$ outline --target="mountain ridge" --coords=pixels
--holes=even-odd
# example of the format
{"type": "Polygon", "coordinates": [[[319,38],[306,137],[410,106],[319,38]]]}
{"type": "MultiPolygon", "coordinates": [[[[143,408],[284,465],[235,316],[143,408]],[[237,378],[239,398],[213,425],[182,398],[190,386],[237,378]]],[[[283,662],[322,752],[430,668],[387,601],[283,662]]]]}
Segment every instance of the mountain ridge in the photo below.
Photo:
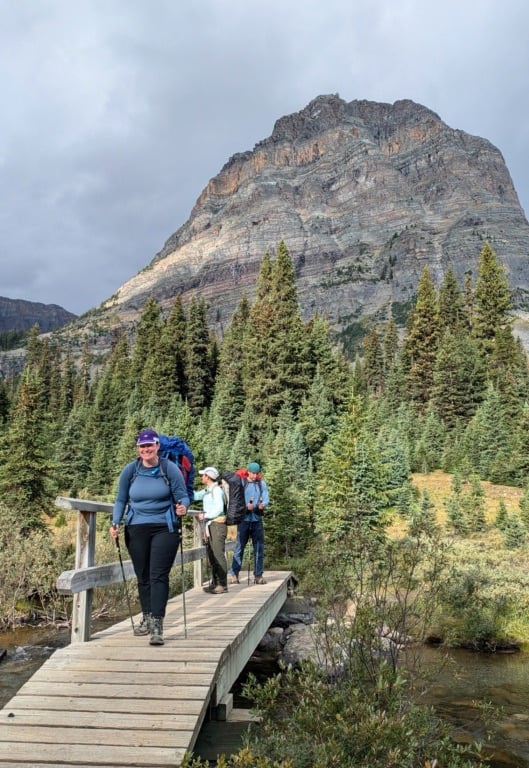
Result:
{"type": "Polygon", "coordinates": [[[337,95],[320,95],[300,111],[277,119],[271,134],[249,150],[234,154],[205,186],[192,209],[188,220],[170,235],[150,263],[124,283],[114,295],[76,320],[71,326],[87,338],[119,326],[133,328],[148,297],[154,297],[168,313],[178,295],[186,303],[195,295],[207,300],[210,323],[220,337],[244,293],[252,298],[262,257],[284,239],[293,262],[302,314],[306,320],[317,312],[326,316],[335,332],[345,343],[357,333],[360,326],[394,316],[402,325],[424,266],[428,265],[437,285],[450,266],[462,285],[466,272],[475,272],[484,242],[488,240],[505,267],[516,307],[529,310],[529,227],[501,152],[489,141],[449,127],[430,109],[405,98],[392,104],[359,100],[346,102],[337,95]]]}
{"type": "Polygon", "coordinates": [[[389,104],[361,100],[346,102],[336,95],[315,97],[302,111],[278,119],[270,136],[257,143],[254,149],[234,154],[204,188],[185,223],[169,237],[150,263],[100,306],[98,316],[113,316],[125,324],[132,322],[148,296],[153,296],[168,310],[177,294],[187,300],[198,293],[207,300],[211,322],[222,332],[244,292],[252,296],[261,258],[284,239],[295,267],[300,302],[305,319],[316,311],[326,315],[337,332],[346,335],[357,323],[388,314],[390,308],[405,304],[411,300],[424,265],[428,263],[437,284],[450,266],[461,281],[468,270],[475,271],[483,243],[488,240],[506,268],[516,304],[526,308],[529,294],[529,227],[501,152],[489,141],[447,126],[435,112],[408,99],[389,104]]]}
{"type": "Polygon", "coordinates": [[[41,332],[49,332],[60,328],[76,319],[76,315],[55,304],[47,304],[21,299],[12,299],[0,296],[0,332],[29,330],[37,323],[41,332]]]}

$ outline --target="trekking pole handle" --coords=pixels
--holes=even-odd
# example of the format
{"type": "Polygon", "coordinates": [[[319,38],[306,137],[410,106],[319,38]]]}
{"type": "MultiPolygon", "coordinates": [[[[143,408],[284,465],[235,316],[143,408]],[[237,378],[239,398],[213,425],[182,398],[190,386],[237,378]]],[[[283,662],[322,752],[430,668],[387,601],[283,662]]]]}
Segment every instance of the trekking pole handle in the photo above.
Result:
{"type": "Polygon", "coordinates": [[[181,500],[178,500],[174,502],[176,514],[180,517],[184,516],[187,514],[187,510],[184,506],[184,512],[178,512],[177,507],[182,506],[183,506],[181,500]]]}

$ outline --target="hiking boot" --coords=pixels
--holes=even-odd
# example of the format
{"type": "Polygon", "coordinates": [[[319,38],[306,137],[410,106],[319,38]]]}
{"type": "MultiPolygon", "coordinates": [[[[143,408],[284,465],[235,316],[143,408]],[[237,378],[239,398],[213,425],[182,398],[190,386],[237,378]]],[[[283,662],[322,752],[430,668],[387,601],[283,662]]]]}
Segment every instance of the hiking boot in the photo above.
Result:
{"type": "Polygon", "coordinates": [[[152,617],[150,645],[164,645],[163,632],[163,617],[152,617]]]}
{"type": "Polygon", "coordinates": [[[217,585],[211,590],[211,594],[219,594],[226,593],[228,592],[228,588],[227,586],[217,585]]]}
{"type": "Polygon", "coordinates": [[[229,574],[229,584],[238,584],[240,583],[238,575],[233,574],[229,574]]]}
{"type": "Polygon", "coordinates": [[[147,635],[151,632],[152,614],[148,613],[144,613],[141,621],[138,625],[134,627],[134,635],[139,636],[147,635]]]}
{"type": "Polygon", "coordinates": [[[259,585],[261,585],[266,584],[266,580],[262,577],[264,576],[256,576],[254,580],[254,584],[259,585]]]}

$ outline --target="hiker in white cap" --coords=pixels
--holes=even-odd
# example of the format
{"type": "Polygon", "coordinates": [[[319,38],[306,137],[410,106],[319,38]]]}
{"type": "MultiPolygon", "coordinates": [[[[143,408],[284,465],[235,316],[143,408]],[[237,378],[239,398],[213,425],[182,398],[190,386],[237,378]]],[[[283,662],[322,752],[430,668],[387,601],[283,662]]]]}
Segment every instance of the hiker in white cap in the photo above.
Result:
{"type": "Polygon", "coordinates": [[[211,584],[203,590],[216,595],[228,592],[227,579],[227,562],[225,552],[225,545],[227,530],[224,495],[219,482],[219,473],[216,468],[210,466],[198,471],[204,488],[194,492],[194,501],[202,501],[204,511],[198,515],[198,519],[205,522],[205,535],[208,558],[211,568],[212,577],[211,584]]]}

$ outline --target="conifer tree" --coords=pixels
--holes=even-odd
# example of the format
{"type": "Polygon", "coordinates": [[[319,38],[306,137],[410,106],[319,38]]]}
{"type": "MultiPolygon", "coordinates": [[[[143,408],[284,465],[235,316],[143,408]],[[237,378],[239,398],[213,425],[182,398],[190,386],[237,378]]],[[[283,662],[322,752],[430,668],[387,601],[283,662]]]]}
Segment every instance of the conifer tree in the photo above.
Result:
{"type": "Polygon", "coordinates": [[[164,325],[160,307],[157,301],[150,296],[145,303],[137,326],[131,355],[130,368],[130,386],[137,386],[142,399],[148,398],[158,384],[156,376],[153,381],[153,371],[156,367],[152,365],[153,358],[155,358],[164,325]]]}
{"type": "Polygon", "coordinates": [[[441,465],[446,435],[446,430],[443,424],[438,417],[431,405],[429,405],[424,417],[420,420],[421,432],[419,438],[415,444],[412,466],[417,471],[425,473],[430,472],[440,467],[441,465]]]}
{"type": "Polygon", "coordinates": [[[410,460],[404,437],[396,430],[383,424],[379,431],[376,442],[376,451],[382,466],[381,476],[390,507],[395,507],[402,502],[407,493],[410,480],[410,460]]]}
{"type": "Polygon", "coordinates": [[[188,402],[182,400],[179,394],[174,394],[171,400],[167,403],[159,422],[161,432],[170,435],[176,434],[186,441],[194,454],[195,450],[194,445],[196,441],[195,434],[195,419],[190,409],[188,402]]]}
{"type": "Polygon", "coordinates": [[[82,351],[78,374],[75,378],[74,393],[74,402],[77,403],[81,402],[85,403],[89,401],[91,390],[91,357],[87,343],[85,344],[82,351]]]}
{"type": "Polygon", "coordinates": [[[490,353],[494,345],[495,336],[499,330],[506,327],[510,322],[509,311],[511,307],[511,297],[508,283],[503,266],[499,263],[495,253],[487,241],[480,252],[478,275],[474,297],[474,317],[473,332],[475,337],[480,343],[485,353],[490,353]]]}
{"type": "Polygon", "coordinates": [[[326,387],[318,366],[308,393],[305,397],[300,408],[297,421],[306,443],[308,451],[318,465],[320,451],[326,441],[332,433],[337,423],[337,415],[329,398],[326,387]]]}
{"type": "Polygon", "coordinates": [[[21,527],[26,531],[44,527],[43,513],[51,511],[56,490],[52,480],[54,467],[49,455],[49,418],[42,401],[42,383],[38,375],[26,368],[21,378],[21,382],[9,427],[4,436],[2,444],[2,459],[0,463],[0,494],[4,503],[17,510],[23,523],[21,527]]]}
{"type": "Polygon", "coordinates": [[[249,335],[245,351],[245,389],[247,397],[246,416],[248,423],[252,423],[257,438],[277,415],[283,403],[290,401],[296,413],[309,386],[306,337],[297,300],[294,270],[285,244],[281,241],[272,264],[269,258],[264,258],[258,282],[257,297],[250,310],[249,335]]]}
{"type": "Polygon", "coordinates": [[[466,324],[472,333],[474,324],[474,294],[472,280],[472,272],[468,270],[465,274],[464,289],[464,311],[466,324]]]}
{"type": "Polygon", "coordinates": [[[486,527],[485,510],[485,494],[481,483],[478,477],[474,475],[470,478],[470,486],[468,490],[462,494],[460,501],[462,512],[469,524],[469,530],[476,532],[480,532],[484,531],[486,527]]]}
{"type": "Polygon", "coordinates": [[[313,380],[318,368],[327,391],[327,397],[332,403],[334,408],[338,409],[342,408],[350,396],[351,384],[351,372],[349,364],[342,352],[333,347],[330,327],[328,321],[317,313],[306,325],[308,345],[308,377],[313,380]]]}
{"type": "Polygon", "coordinates": [[[399,339],[398,330],[392,316],[387,323],[383,326],[382,337],[383,368],[385,381],[394,368],[398,356],[399,344],[399,339]]]}
{"type": "Polygon", "coordinates": [[[95,386],[94,402],[90,410],[90,417],[87,421],[83,441],[90,445],[93,455],[100,446],[101,459],[94,463],[92,455],[90,476],[87,480],[89,487],[99,494],[112,480],[104,469],[104,457],[112,454],[115,449],[115,442],[120,438],[127,413],[127,406],[130,396],[129,349],[127,340],[124,333],[118,340],[103,372],[95,386]],[[100,477],[95,477],[100,465],[104,474],[100,477]]]}
{"type": "Polygon", "coordinates": [[[355,460],[357,443],[361,430],[365,412],[363,399],[353,395],[346,410],[340,417],[336,430],[322,448],[320,466],[316,466],[315,527],[317,532],[335,537],[340,536],[342,532],[349,530],[348,518],[351,513],[351,500],[352,492],[351,469],[355,460]]]}
{"type": "Polygon", "coordinates": [[[76,373],[70,346],[68,347],[62,365],[62,376],[60,382],[60,386],[58,408],[58,421],[62,423],[66,420],[74,405],[75,399],[75,389],[76,373]]]}
{"type": "Polygon", "coordinates": [[[50,420],[50,425],[52,425],[52,434],[55,433],[60,423],[61,409],[61,395],[63,384],[63,367],[60,350],[57,344],[52,343],[47,346],[49,350],[47,379],[48,381],[48,393],[47,408],[49,412],[50,420]]]}
{"type": "MultiPolygon", "coordinates": [[[[243,423],[240,428],[233,442],[229,457],[228,468],[247,466],[248,461],[248,451],[252,441],[248,429],[247,425],[243,423]]],[[[255,458],[252,454],[252,460],[255,458]]]]}
{"type": "Polygon", "coordinates": [[[450,329],[454,331],[468,326],[464,308],[464,299],[452,268],[448,268],[444,276],[443,281],[439,290],[439,324],[441,329],[450,329]]]}
{"type": "Polygon", "coordinates": [[[365,338],[363,343],[364,361],[364,376],[368,392],[379,395],[382,392],[384,384],[384,362],[381,342],[376,328],[373,328],[365,338]]]}
{"type": "Polygon", "coordinates": [[[449,430],[453,429],[459,420],[468,421],[474,414],[483,397],[485,388],[485,371],[482,357],[470,336],[462,327],[454,332],[449,325],[443,334],[435,361],[433,373],[432,403],[438,416],[449,430]]]}
{"type": "Polygon", "coordinates": [[[518,549],[526,545],[527,539],[527,531],[519,517],[511,513],[506,520],[503,529],[503,539],[505,547],[510,550],[518,549]]]}
{"type": "Polygon", "coordinates": [[[25,369],[29,371],[38,371],[42,353],[42,342],[39,336],[40,332],[38,324],[34,324],[31,328],[27,339],[26,348],[25,369]]]}
{"type": "Polygon", "coordinates": [[[364,427],[363,406],[358,398],[352,397],[348,410],[342,416],[335,432],[323,448],[320,469],[316,468],[317,484],[315,502],[315,527],[317,531],[335,538],[350,532],[352,524],[358,524],[362,527],[381,529],[385,525],[387,513],[391,505],[390,494],[390,478],[373,440],[364,427]]]}
{"type": "Polygon", "coordinates": [[[517,485],[523,487],[529,476],[529,404],[525,404],[521,412],[520,417],[513,428],[512,437],[512,455],[511,459],[512,473],[512,482],[517,485]]]}
{"type": "Polygon", "coordinates": [[[181,296],[177,296],[172,309],[165,324],[162,334],[160,347],[159,372],[160,383],[159,385],[161,397],[167,402],[176,391],[184,401],[187,397],[188,391],[186,374],[187,348],[187,320],[181,296]]]}
{"type": "Polygon", "coordinates": [[[490,385],[484,399],[469,424],[465,433],[465,443],[468,453],[480,477],[489,479],[496,483],[509,482],[512,470],[511,457],[514,451],[514,443],[510,421],[506,418],[500,394],[490,385]]]}
{"type": "Polygon", "coordinates": [[[428,491],[423,489],[421,500],[419,504],[415,509],[410,522],[409,532],[411,536],[416,536],[427,531],[430,534],[434,534],[438,527],[435,512],[435,507],[430,498],[428,491]]]}
{"type": "Polygon", "coordinates": [[[235,435],[239,431],[242,421],[245,404],[244,377],[244,352],[250,308],[247,297],[245,294],[232,317],[223,339],[220,351],[218,373],[216,380],[214,398],[212,406],[216,413],[225,432],[229,435],[235,435]]]}
{"type": "Polygon", "coordinates": [[[2,378],[0,381],[0,425],[7,423],[8,416],[10,409],[10,398],[7,384],[6,380],[2,378]]]}
{"type": "Polygon", "coordinates": [[[529,531],[529,483],[526,483],[523,494],[519,501],[520,517],[527,531],[529,531]]]}
{"type": "Polygon", "coordinates": [[[279,563],[289,562],[289,558],[301,555],[307,548],[311,529],[306,492],[308,485],[308,465],[305,444],[299,428],[295,423],[291,409],[286,405],[279,414],[277,432],[267,456],[266,477],[270,495],[270,503],[266,515],[267,558],[279,563]]]}
{"type": "Polygon", "coordinates": [[[210,344],[206,305],[205,300],[193,297],[190,304],[187,331],[186,379],[188,387],[188,400],[190,409],[194,416],[198,416],[202,410],[210,405],[214,374],[210,369],[210,344]]]}
{"type": "Polygon", "coordinates": [[[77,497],[81,496],[83,489],[87,489],[87,480],[89,475],[93,449],[86,440],[86,425],[90,418],[88,402],[79,401],[73,407],[62,425],[59,435],[54,456],[56,466],[60,467],[60,472],[58,478],[58,492],[62,495],[77,497]]]}
{"type": "Polygon", "coordinates": [[[508,326],[497,330],[494,340],[489,366],[489,377],[500,396],[506,418],[510,419],[512,425],[514,428],[520,418],[522,410],[527,400],[528,390],[527,355],[514,338],[511,328],[508,326]]]}
{"type": "Polygon", "coordinates": [[[500,498],[494,524],[501,531],[505,530],[508,515],[506,506],[504,500],[500,498]]]}
{"type": "Polygon", "coordinates": [[[452,478],[451,493],[449,497],[444,503],[446,511],[448,525],[457,533],[463,535],[467,534],[470,528],[470,522],[461,502],[463,486],[461,476],[456,472],[452,478]]]}
{"type": "Polygon", "coordinates": [[[428,267],[424,267],[418,287],[416,304],[409,320],[407,337],[405,343],[406,357],[409,364],[407,375],[409,392],[413,400],[420,405],[425,406],[430,398],[433,386],[433,374],[439,339],[439,321],[436,291],[428,267]]]}

